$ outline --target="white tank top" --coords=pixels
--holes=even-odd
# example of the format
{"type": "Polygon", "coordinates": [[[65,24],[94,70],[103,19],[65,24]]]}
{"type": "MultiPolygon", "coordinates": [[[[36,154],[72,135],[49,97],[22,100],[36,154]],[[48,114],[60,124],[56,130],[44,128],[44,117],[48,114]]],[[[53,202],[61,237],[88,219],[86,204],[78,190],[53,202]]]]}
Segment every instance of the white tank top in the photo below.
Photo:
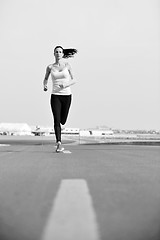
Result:
{"type": "Polygon", "coordinates": [[[60,71],[55,69],[50,68],[52,69],[51,70],[52,86],[52,94],[59,95],[71,95],[71,89],[70,87],[62,88],[59,87],[60,84],[66,83],[70,81],[70,75],[67,67],[64,67],[64,69],[60,71]]]}

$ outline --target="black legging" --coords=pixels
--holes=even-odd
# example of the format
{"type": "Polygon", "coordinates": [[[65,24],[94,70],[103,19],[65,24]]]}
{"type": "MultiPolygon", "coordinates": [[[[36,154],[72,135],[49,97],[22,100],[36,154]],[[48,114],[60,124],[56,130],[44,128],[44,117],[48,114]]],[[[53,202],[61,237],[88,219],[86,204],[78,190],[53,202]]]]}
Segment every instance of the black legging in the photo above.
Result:
{"type": "Polygon", "coordinates": [[[54,127],[56,139],[57,143],[59,140],[61,143],[61,123],[63,126],[66,122],[69,111],[69,107],[70,109],[72,95],[57,95],[51,94],[51,101],[50,99],[51,107],[52,111],[54,120],[54,127]]]}

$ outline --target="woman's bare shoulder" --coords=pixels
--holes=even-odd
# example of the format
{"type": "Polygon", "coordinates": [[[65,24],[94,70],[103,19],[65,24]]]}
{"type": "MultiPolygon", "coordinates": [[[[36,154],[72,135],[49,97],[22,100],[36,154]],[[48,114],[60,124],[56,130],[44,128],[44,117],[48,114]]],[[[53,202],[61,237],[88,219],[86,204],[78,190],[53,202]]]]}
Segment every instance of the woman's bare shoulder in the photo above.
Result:
{"type": "Polygon", "coordinates": [[[55,65],[56,64],[49,64],[47,67],[47,71],[49,71],[50,72],[53,68],[54,70],[55,65]]]}
{"type": "Polygon", "coordinates": [[[53,66],[53,64],[50,64],[46,67],[51,70],[53,66]]]}

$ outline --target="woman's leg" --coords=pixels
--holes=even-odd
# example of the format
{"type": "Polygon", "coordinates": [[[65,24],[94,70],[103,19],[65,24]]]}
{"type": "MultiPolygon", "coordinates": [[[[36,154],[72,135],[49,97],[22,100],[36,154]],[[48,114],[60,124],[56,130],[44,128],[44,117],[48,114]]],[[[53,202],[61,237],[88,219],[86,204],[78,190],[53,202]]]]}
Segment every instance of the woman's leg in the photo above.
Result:
{"type": "Polygon", "coordinates": [[[54,127],[56,139],[57,142],[61,142],[61,124],[60,126],[61,118],[61,104],[60,97],[61,96],[57,95],[52,94],[51,97],[51,102],[50,100],[52,112],[53,113],[54,123],[54,127]]]}
{"type": "Polygon", "coordinates": [[[66,122],[68,115],[71,103],[72,95],[68,95],[64,96],[61,96],[62,98],[61,114],[61,123],[63,126],[66,122]]]}

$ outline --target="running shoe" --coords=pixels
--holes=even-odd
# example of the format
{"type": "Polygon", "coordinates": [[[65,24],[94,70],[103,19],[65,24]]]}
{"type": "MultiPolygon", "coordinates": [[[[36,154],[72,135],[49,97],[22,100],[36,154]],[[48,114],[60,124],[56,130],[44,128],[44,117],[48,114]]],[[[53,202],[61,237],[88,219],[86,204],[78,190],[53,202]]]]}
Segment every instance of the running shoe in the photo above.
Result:
{"type": "Polygon", "coordinates": [[[64,150],[64,149],[61,144],[61,142],[58,142],[57,145],[56,152],[59,153],[63,152],[64,150]]]}

